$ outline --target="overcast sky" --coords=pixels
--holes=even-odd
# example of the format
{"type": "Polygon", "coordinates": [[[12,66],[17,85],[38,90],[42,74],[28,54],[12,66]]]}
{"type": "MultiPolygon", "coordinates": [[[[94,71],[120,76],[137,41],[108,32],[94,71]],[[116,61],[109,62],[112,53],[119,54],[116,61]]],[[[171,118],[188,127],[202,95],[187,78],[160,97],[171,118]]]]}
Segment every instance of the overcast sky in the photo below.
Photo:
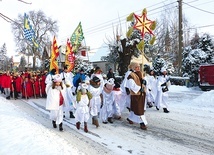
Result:
{"type": "MultiPolygon", "coordinates": [[[[125,36],[127,22],[125,22],[126,17],[132,12],[140,15],[142,10],[147,7],[148,15],[148,19],[154,20],[159,17],[164,4],[166,5],[170,3],[177,4],[177,0],[162,0],[158,1],[140,0],[80,0],[76,1],[72,0],[25,0],[26,2],[33,3],[29,5],[21,2],[17,0],[0,0],[0,13],[5,15],[12,19],[17,19],[18,14],[22,14],[27,13],[32,10],[36,11],[41,10],[49,17],[53,19],[58,21],[59,31],[57,35],[57,39],[58,45],[62,44],[66,42],[67,38],[69,38],[81,20],[82,24],[86,45],[95,50],[102,45],[104,41],[108,43],[107,39],[113,38],[113,27],[119,26],[119,22],[122,26],[122,31],[125,36]]],[[[214,5],[214,0],[183,0],[183,11],[187,19],[188,19],[192,26],[197,27],[206,26],[198,29],[199,34],[200,33],[208,32],[212,35],[214,35],[214,13],[212,6],[214,5]],[[207,26],[212,24],[213,26],[207,26]],[[208,12],[202,11],[204,10],[208,12]]],[[[0,19],[0,48],[5,42],[8,50],[8,56],[14,55],[15,51],[15,45],[13,40],[13,36],[10,24],[1,18],[0,19]]]]}

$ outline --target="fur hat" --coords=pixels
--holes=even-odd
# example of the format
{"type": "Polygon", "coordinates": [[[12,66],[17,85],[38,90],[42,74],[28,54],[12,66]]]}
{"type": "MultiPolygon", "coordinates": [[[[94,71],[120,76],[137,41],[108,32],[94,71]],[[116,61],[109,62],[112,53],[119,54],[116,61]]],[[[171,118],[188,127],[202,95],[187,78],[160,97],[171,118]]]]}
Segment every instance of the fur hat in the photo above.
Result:
{"type": "Polygon", "coordinates": [[[92,79],[92,81],[96,83],[101,81],[100,80],[97,76],[96,77],[95,75],[92,79]]]}
{"type": "Polygon", "coordinates": [[[52,81],[57,82],[62,82],[62,78],[61,78],[60,74],[56,74],[56,76],[55,74],[53,78],[54,80],[52,81]]]}
{"type": "Polygon", "coordinates": [[[114,85],[114,80],[115,82],[114,78],[110,78],[107,82],[107,84],[112,85],[114,85]]]}

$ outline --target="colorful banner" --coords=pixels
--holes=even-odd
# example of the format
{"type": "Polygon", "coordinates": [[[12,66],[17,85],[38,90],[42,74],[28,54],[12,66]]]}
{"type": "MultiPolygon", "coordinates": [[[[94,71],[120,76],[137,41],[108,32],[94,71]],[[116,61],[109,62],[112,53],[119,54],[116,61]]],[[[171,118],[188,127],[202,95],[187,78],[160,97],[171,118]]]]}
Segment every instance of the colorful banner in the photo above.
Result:
{"type": "Polygon", "coordinates": [[[51,57],[50,62],[50,72],[52,69],[56,69],[56,73],[59,73],[59,69],[57,59],[58,55],[59,57],[59,52],[56,39],[54,35],[54,37],[52,47],[51,57]]]}
{"type": "Polygon", "coordinates": [[[81,44],[81,42],[84,38],[82,27],[81,22],[80,22],[75,30],[72,35],[71,38],[70,38],[73,49],[73,52],[76,52],[80,46],[81,44]]]}
{"type": "Polygon", "coordinates": [[[67,39],[66,51],[65,55],[66,53],[65,58],[65,65],[67,66],[68,70],[68,72],[72,71],[74,69],[75,63],[75,56],[73,50],[72,52],[72,47],[70,43],[69,39],[67,39]]]}

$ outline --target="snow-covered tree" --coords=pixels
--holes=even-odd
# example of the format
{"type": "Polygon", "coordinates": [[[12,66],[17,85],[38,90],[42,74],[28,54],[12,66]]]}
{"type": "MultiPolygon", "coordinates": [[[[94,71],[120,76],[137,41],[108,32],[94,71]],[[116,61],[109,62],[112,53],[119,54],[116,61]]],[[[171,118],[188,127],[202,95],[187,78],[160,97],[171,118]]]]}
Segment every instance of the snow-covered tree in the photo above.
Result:
{"type": "Polygon", "coordinates": [[[183,55],[187,56],[183,60],[183,67],[182,65],[183,74],[188,75],[190,79],[190,81],[192,84],[193,85],[197,85],[198,77],[198,70],[200,65],[206,63],[207,58],[208,56],[203,50],[199,49],[193,49],[192,51],[191,47],[186,47],[188,48],[185,48],[183,55]]]}
{"type": "Polygon", "coordinates": [[[188,75],[189,79],[190,77],[190,83],[191,81],[192,85],[197,85],[198,77],[198,70],[201,64],[209,64],[214,63],[214,46],[213,42],[211,38],[208,34],[203,34],[202,37],[199,37],[199,36],[196,32],[190,43],[190,46],[184,48],[183,55],[183,64],[182,68],[183,72],[183,75],[188,75]]]}
{"type": "Polygon", "coordinates": [[[24,70],[27,64],[27,60],[26,62],[25,56],[22,56],[20,59],[19,70],[22,71],[24,70]]]}
{"type": "Polygon", "coordinates": [[[198,48],[205,52],[207,54],[207,58],[206,61],[208,64],[213,63],[214,63],[213,61],[214,55],[214,45],[212,39],[209,34],[203,34],[201,38],[200,36],[198,47],[198,48]]]}
{"type": "Polygon", "coordinates": [[[153,62],[153,66],[154,72],[157,74],[155,75],[160,75],[161,71],[162,66],[163,67],[167,68],[167,64],[165,60],[158,55],[154,60],[153,62]]]}
{"type": "Polygon", "coordinates": [[[35,70],[36,64],[36,58],[42,59],[41,58],[42,54],[43,50],[42,52],[43,47],[48,47],[51,39],[50,37],[58,32],[58,26],[57,21],[45,15],[46,14],[42,11],[40,10],[38,11],[31,11],[27,13],[29,17],[29,21],[35,33],[35,40],[38,44],[40,48],[35,47],[33,43],[32,45],[32,42],[26,40],[24,36],[23,29],[20,28],[20,24],[24,25],[24,19],[23,14],[19,14],[17,19],[14,20],[16,21],[12,23],[12,29],[18,52],[22,52],[24,54],[29,54],[33,55],[33,70],[35,70]]]}

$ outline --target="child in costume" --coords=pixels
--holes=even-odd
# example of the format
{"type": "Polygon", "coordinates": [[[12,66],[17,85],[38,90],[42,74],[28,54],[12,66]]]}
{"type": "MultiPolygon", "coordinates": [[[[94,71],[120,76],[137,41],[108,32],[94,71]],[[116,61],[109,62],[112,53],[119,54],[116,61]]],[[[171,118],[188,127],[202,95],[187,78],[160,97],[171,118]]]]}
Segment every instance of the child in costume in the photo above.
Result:
{"type": "Polygon", "coordinates": [[[119,120],[120,118],[121,120],[121,113],[123,110],[125,106],[125,101],[124,101],[120,87],[120,84],[117,82],[116,82],[113,88],[114,99],[113,106],[113,114],[114,118],[119,120]]]}
{"type": "Polygon", "coordinates": [[[66,100],[65,94],[66,96],[66,87],[62,82],[62,78],[61,80],[60,74],[57,74],[53,76],[53,81],[52,83],[48,83],[46,87],[47,98],[46,103],[46,109],[49,110],[50,110],[50,118],[52,121],[53,127],[56,128],[57,128],[57,124],[59,124],[59,130],[62,131],[63,131],[62,123],[63,121],[63,108],[67,106],[66,103],[68,103],[64,100],[66,100]]]}
{"type": "Polygon", "coordinates": [[[102,90],[100,80],[98,77],[95,76],[90,80],[89,91],[92,95],[92,97],[90,101],[90,113],[92,116],[92,124],[96,126],[97,127],[99,127],[98,119],[98,115],[100,111],[101,102],[101,98],[102,90]]]}
{"type": "Polygon", "coordinates": [[[76,110],[74,116],[75,116],[76,126],[76,127],[79,131],[80,127],[80,124],[83,123],[84,123],[84,131],[87,133],[88,132],[87,123],[90,117],[89,110],[89,101],[92,97],[91,93],[86,89],[88,89],[88,85],[86,83],[82,83],[81,85],[81,89],[77,91],[76,100],[76,110]]]}
{"type": "Polygon", "coordinates": [[[103,100],[102,98],[102,100],[103,102],[101,106],[102,107],[101,110],[101,118],[103,123],[105,124],[109,123],[107,122],[113,123],[112,116],[113,118],[113,107],[114,95],[112,89],[113,91],[114,83],[114,79],[112,78],[110,78],[104,86],[103,88],[102,95],[103,100]]]}

